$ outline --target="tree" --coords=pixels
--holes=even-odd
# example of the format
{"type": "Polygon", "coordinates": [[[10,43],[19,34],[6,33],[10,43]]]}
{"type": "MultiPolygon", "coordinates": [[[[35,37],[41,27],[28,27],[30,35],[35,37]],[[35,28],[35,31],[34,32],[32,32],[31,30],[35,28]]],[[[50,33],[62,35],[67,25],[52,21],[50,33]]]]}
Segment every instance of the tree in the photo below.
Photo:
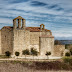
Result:
{"type": "Polygon", "coordinates": [[[54,43],[56,45],[61,45],[61,42],[59,40],[55,40],[54,43]]]}
{"type": "Polygon", "coordinates": [[[69,44],[65,44],[65,49],[68,49],[69,48],[69,44]]]}
{"type": "Polygon", "coordinates": [[[45,54],[47,57],[48,60],[48,55],[51,55],[51,52],[46,52],[46,54],[45,54]]]}
{"type": "Polygon", "coordinates": [[[38,54],[39,53],[35,50],[37,49],[31,48],[31,55],[33,55],[33,60],[35,55],[36,57],[38,54]]]}
{"type": "Polygon", "coordinates": [[[72,55],[72,47],[70,50],[70,54],[72,55]]]}
{"type": "Polygon", "coordinates": [[[70,53],[68,52],[64,54],[66,55],[64,56],[70,56],[70,53]]]}
{"type": "Polygon", "coordinates": [[[8,58],[10,57],[11,53],[8,51],[6,51],[5,54],[8,58]]]}
{"type": "Polygon", "coordinates": [[[25,50],[23,50],[22,53],[24,56],[25,54],[25,59],[27,54],[28,56],[30,53],[28,49],[25,50]]]}
{"type": "Polygon", "coordinates": [[[15,52],[15,55],[18,57],[20,53],[19,52],[15,52]]]}

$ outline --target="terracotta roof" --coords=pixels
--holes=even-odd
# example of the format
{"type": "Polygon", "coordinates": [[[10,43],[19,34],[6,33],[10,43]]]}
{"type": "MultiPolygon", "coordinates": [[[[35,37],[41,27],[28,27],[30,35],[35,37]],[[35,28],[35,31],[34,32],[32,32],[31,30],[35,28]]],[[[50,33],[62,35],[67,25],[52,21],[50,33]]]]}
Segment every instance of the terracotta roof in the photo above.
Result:
{"type": "Polygon", "coordinates": [[[14,28],[10,26],[5,26],[2,28],[6,28],[12,30],[14,28]]]}
{"type": "MultiPolygon", "coordinates": [[[[28,29],[32,32],[40,32],[40,30],[41,32],[40,27],[26,27],[26,29],[28,29]]],[[[43,29],[46,31],[50,31],[51,30],[43,29]]]]}
{"type": "MultiPolygon", "coordinates": [[[[40,27],[26,27],[27,30],[30,30],[30,32],[40,32],[40,30],[41,32],[40,27]]],[[[2,28],[6,28],[12,30],[14,28],[10,26],[5,26],[2,28]]],[[[46,31],[50,31],[51,30],[43,29],[46,31]]]]}
{"type": "Polygon", "coordinates": [[[49,38],[47,37],[51,38],[54,38],[54,36],[50,35],[43,35],[39,37],[47,38],[45,37],[49,38]]]}

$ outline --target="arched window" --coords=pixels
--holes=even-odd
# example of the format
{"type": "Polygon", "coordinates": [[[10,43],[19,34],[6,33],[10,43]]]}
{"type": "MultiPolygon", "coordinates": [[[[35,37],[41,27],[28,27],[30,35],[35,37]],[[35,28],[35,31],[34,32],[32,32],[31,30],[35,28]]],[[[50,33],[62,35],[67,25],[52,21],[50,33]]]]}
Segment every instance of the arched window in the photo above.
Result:
{"type": "Polygon", "coordinates": [[[45,25],[43,24],[41,24],[40,27],[41,30],[44,30],[45,29],[45,25]]]}

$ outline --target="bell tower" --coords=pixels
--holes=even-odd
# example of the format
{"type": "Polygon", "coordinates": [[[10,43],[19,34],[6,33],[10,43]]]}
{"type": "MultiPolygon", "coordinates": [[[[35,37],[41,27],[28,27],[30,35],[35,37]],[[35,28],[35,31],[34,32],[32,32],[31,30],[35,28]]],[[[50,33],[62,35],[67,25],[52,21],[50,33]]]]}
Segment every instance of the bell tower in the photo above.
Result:
{"type": "Polygon", "coordinates": [[[40,30],[44,30],[45,29],[45,25],[43,24],[40,25],[40,30]]]}
{"type": "Polygon", "coordinates": [[[25,19],[20,16],[16,17],[18,18],[13,19],[13,29],[18,29],[16,28],[21,29],[25,29],[26,25],[25,24],[25,19]]]}

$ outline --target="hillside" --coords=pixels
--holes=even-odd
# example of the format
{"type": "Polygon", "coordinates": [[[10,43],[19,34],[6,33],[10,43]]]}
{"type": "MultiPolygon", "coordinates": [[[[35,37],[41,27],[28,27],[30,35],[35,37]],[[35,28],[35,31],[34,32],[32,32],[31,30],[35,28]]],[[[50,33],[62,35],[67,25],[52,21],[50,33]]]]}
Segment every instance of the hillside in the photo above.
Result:
{"type": "Polygon", "coordinates": [[[63,44],[72,44],[72,40],[58,40],[63,44]]]}
{"type": "MultiPolygon", "coordinates": [[[[63,45],[65,45],[65,44],[72,44],[72,40],[57,40],[58,41],[63,45]]],[[[55,40],[56,41],[56,40],[55,40]]]]}

